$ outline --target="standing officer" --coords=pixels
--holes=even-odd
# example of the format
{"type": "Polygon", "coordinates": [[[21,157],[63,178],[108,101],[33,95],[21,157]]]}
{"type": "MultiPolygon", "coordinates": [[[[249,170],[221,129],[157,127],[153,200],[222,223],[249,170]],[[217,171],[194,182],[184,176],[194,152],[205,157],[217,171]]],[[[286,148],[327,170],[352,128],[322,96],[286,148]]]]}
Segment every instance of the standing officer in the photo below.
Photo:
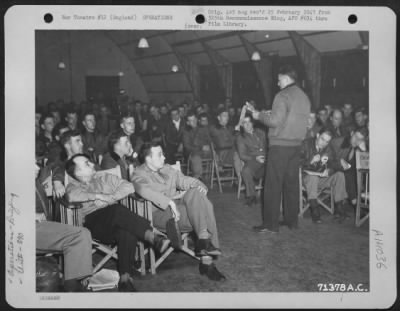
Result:
{"type": "Polygon", "coordinates": [[[310,102],[307,96],[301,88],[296,85],[297,73],[289,64],[280,68],[278,75],[278,85],[281,91],[275,96],[272,107],[272,111],[264,112],[257,111],[252,107],[248,106],[252,113],[254,119],[259,120],[264,124],[269,127],[269,153],[266,168],[264,192],[264,202],[262,219],[263,221],[261,225],[253,227],[253,230],[260,233],[278,233],[279,229],[279,220],[281,199],[283,194],[284,222],[290,229],[298,227],[299,185],[298,176],[302,141],[304,140],[306,133],[308,120],[310,112],[310,102]]]}

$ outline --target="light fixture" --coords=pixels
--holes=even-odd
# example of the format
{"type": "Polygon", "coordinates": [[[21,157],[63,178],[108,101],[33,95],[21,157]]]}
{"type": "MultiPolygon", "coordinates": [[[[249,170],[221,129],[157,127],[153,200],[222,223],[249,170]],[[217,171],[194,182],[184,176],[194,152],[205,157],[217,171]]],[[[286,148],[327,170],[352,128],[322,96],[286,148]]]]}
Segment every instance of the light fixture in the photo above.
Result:
{"type": "Polygon", "coordinates": [[[269,39],[267,38],[269,38],[269,34],[265,34],[265,38],[269,39]]]}
{"type": "Polygon", "coordinates": [[[251,56],[251,60],[254,61],[260,61],[261,59],[260,53],[257,51],[255,51],[251,56]]]}
{"type": "Polygon", "coordinates": [[[369,48],[370,47],[366,44],[361,44],[360,43],[359,48],[363,50],[368,50],[369,48]]]}
{"type": "Polygon", "coordinates": [[[125,94],[125,90],[124,89],[120,89],[119,92],[120,96],[121,95],[125,94]]]}
{"type": "Polygon", "coordinates": [[[119,71],[118,74],[118,76],[122,77],[123,75],[124,77],[124,72],[123,71],[119,71]]]}
{"type": "Polygon", "coordinates": [[[139,48],[149,48],[149,45],[147,40],[145,39],[147,38],[142,38],[139,40],[138,47],[139,48]]]}
{"type": "Polygon", "coordinates": [[[179,69],[177,65],[173,65],[171,69],[172,72],[178,72],[179,69]]]}
{"type": "Polygon", "coordinates": [[[64,62],[62,61],[61,60],[58,64],[58,69],[63,70],[67,67],[66,66],[64,62]]]}

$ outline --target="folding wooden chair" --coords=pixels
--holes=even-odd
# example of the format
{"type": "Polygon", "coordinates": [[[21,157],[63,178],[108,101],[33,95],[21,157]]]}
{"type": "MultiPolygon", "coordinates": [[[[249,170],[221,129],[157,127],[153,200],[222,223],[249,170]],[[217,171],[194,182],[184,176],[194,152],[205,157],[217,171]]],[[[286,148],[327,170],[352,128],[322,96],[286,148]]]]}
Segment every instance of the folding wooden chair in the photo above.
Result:
{"type": "Polygon", "coordinates": [[[214,144],[212,143],[211,142],[212,160],[210,188],[213,189],[214,182],[217,181],[219,188],[220,193],[222,193],[223,192],[222,187],[222,183],[225,182],[231,182],[232,187],[233,186],[235,181],[239,181],[236,175],[234,165],[227,165],[219,166],[218,161],[218,156],[215,150],[214,144]],[[221,176],[220,174],[224,175],[226,176],[221,176]]]}
{"type": "MultiPolygon", "coordinates": [[[[152,274],[156,274],[156,270],[166,259],[175,249],[174,249],[171,245],[160,257],[156,259],[153,247],[149,249],[150,261],[150,270],[152,274]]],[[[189,233],[190,235],[191,231],[184,231],[186,232],[181,232],[181,236],[182,242],[183,244],[181,249],[179,250],[198,260],[200,260],[200,258],[195,255],[194,251],[189,248],[188,245],[189,233]]],[[[147,204],[147,208],[149,209],[148,216],[148,218],[152,225],[153,225],[152,213],[151,208],[151,204],[147,204]]],[[[166,236],[166,231],[162,230],[159,230],[159,234],[160,233],[166,236]]],[[[147,253],[146,249],[145,251],[145,255],[147,253]]]]}
{"type": "MultiPolygon", "coordinates": [[[[205,176],[205,180],[211,180],[211,174],[213,162],[213,158],[211,153],[211,156],[208,158],[202,158],[201,162],[203,170],[203,176],[205,176]]],[[[191,173],[190,165],[191,157],[192,155],[190,154],[188,158],[185,167],[186,165],[186,175],[188,175],[188,177],[191,173]]]]}
{"type": "Polygon", "coordinates": [[[355,226],[360,227],[369,217],[370,194],[369,183],[369,152],[356,151],[356,160],[357,182],[357,202],[356,207],[355,226]],[[364,216],[361,217],[361,209],[368,211],[364,216]]]}
{"type": "MultiPolygon", "coordinates": [[[[329,213],[334,214],[334,200],[332,194],[332,188],[328,188],[330,189],[323,189],[318,195],[317,201],[319,205],[326,209],[329,213]]],[[[307,194],[305,189],[303,185],[303,180],[302,169],[300,166],[299,173],[299,215],[301,218],[310,206],[307,199],[307,194]]]]}
{"type": "MultiPolygon", "coordinates": [[[[64,198],[58,200],[59,208],[60,208],[61,220],[62,223],[71,225],[76,226],[83,226],[82,219],[81,210],[83,202],[69,202],[64,198]]],[[[118,259],[117,252],[117,246],[105,244],[97,240],[92,239],[92,243],[93,249],[92,253],[98,252],[103,254],[104,256],[99,263],[95,266],[93,270],[93,274],[100,270],[111,258],[118,259]]],[[[107,173],[115,175],[121,177],[120,167],[119,166],[108,170],[100,171],[97,173],[107,173]]],[[[142,250],[144,249],[143,242],[138,242],[138,246],[139,250],[138,255],[142,264],[144,263],[144,253],[142,250]]],[[[129,198],[125,198],[121,200],[120,199],[120,203],[128,208],[129,208],[129,198]]],[[[68,183],[68,176],[66,173],[65,180],[65,185],[69,184],[68,183]]],[[[144,269],[141,269],[141,273],[145,274],[144,269]]]]}
{"type": "MultiPolygon", "coordinates": [[[[241,172],[238,177],[238,184],[237,195],[237,199],[240,199],[241,192],[245,190],[245,186],[246,185],[242,184],[242,179],[241,172]]],[[[260,177],[259,182],[255,187],[256,192],[257,192],[259,196],[263,187],[263,178],[261,178],[260,177]]],[[[241,169],[243,169],[244,163],[245,162],[241,161],[241,169]]]]}
{"type": "MultiPolygon", "coordinates": [[[[157,229],[153,226],[152,207],[152,203],[149,201],[142,198],[136,193],[130,196],[135,199],[135,204],[137,205],[132,205],[133,210],[150,221],[151,224],[158,234],[166,236],[166,231],[157,229]]],[[[171,246],[157,259],[153,248],[144,249],[143,254],[149,256],[150,267],[149,268],[152,275],[156,274],[156,270],[166,259],[175,249],[171,246]]],[[[200,258],[196,256],[193,250],[188,247],[188,241],[191,231],[186,232],[181,232],[182,246],[181,251],[198,260],[200,260],[200,258]]],[[[181,167],[180,163],[178,163],[172,166],[176,169],[181,171],[181,167]]],[[[185,192],[181,192],[179,197],[183,196],[185,192]]]]}

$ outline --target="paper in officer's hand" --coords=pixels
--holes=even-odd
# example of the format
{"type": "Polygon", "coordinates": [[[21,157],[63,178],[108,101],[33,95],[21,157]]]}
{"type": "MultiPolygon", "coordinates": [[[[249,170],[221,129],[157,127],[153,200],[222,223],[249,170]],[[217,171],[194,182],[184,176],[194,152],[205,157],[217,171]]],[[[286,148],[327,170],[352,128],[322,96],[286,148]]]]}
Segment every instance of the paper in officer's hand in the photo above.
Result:
{"type": "Polygon", "coordinates": [[[253,105],[246,101],[246,105],[245,103],[247,110],[248,110],[253,113],[254,112],[256,111],[255,107],[253,105]]]}

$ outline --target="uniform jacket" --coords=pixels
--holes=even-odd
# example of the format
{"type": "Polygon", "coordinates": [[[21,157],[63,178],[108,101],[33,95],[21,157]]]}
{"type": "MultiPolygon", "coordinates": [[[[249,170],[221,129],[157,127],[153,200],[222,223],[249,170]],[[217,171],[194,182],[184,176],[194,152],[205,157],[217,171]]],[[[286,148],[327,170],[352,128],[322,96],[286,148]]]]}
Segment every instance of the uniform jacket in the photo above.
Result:
{"type": "Polygon", "coordinates": [[[213,142],[215,146],[216,151],[231,149],[234,147],[234,129],[228,126],[223,128],[220,124],[218,124],[212,127],[211,126],[210,134],[213,142]]]}
{"type": "Polygon", "coordinates": [[[185,123],[183,119],[182,118],[179,125],[179,129],[176,129],[175,125],[172,120],[169,120],[165,127],[165,138],[167,146],[175,146],[177,147],[182,141],[183,134],[185,123]]]}
{"type": "Polygon", "coordinates": [[[115,202],[126,197],[135,191],[132,183],[124,180],[114,175],[106,173],[96,172],[91,182],[87,184],[78,181],[71,177],[69,177],[69,182],[66,188],[66,196],[69,202],[83,202],[82,213],[82,218],[100,208],[104,208],[110,204],[99,205],[95,204],[95,194],[112,194],[115,202]]]}
{"type": "Polygon", "coordinates": [[[340,159],[337,158],[335,152],[330,144],[325,148],[321,150],[317,151],[316,146],[316,138],[304,140],[302,147],[301,156],[301,164],[304,170],[309,167],[312,160],[315,155],[318,154],[322,157],[325,154],[328,158],[327,164],[328,172],[329,176],[337,171],[341,170],[340,159]]]}
{"type": "Polygon", "coordinates": [[[103,158],[100,166],[102,170],[106,170],[114,168],[118,166],[120,167],[121,174],[121,178],[125,180],[129,180],[129,163],[124,159],[114,152],[109,152],[105,154],[103,158]]]}
{"type": "Polygon", "coordinates": [[[81,135],[83,144],[83,151],[85,154],[89,154],[94,153],[97,157],[100,155],[104,154],[107,150],[106,138],[101,133],[97,131],[93,132],[89,132],[85,130],[83,130],[81,135]]]}
{"type": "Polygon", "coordinates": [[[260,121],[269,127],[268,137],[270,145],[291,146],[300,146],[306,135],[307,127],[311,104],[306,94],[295,84],[291,84],[284,88],[275,96],[270,114],[262,112],[260,114],[260,121]]]}
{"type": "Polygon", "coordinates": [[[238,153],[241,160],[245,162],[253,160],[258,156],[262,155],[266,156],[266,137],[264,131],[260,129],[255,129],[252,135],[251,134],[244,132],[238,135],[236,143],[238,153]]]}
{"type": "Polygon", "coordinates": [[[168,206],[170,201],[180,195],[180,191],[184,191],[194,187],[201,186],[205,188],[207,187],[197,179],[184,175],[179,171],[168,165],[166,165],[158,171],[151,170],[146,164],[143,164],[137,168],[132,176],[132,182],[134,185],[136,192],[145,199],[151,201],[153,204],[153,211],[157,208],[165,210],[168,206]]]}
{"type": "Polygon", "coordinates": [[[202,147],[206,145],[210,145],[211,141],[211,139],[210,132],[208,127],[197,127],[195,128],[189,128],[184,131],[183,136],[183,146],[186,154],[188,155],[192,153],[201,153],[202,151],[202,147]]]}

